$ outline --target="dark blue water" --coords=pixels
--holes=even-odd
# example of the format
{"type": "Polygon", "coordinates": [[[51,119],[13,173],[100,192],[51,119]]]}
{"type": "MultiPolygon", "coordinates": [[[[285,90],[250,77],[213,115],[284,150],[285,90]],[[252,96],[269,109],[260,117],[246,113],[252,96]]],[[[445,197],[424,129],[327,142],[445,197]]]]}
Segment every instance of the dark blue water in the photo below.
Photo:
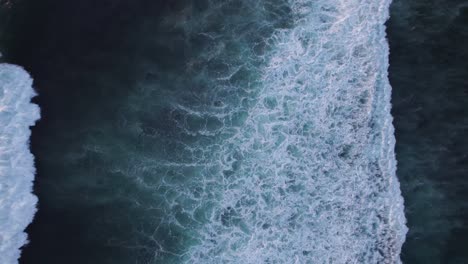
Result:
{"type": "Polygon", "coordinates": [[[390,79],[393,89],[393,111],[397,142],[396,149],[398,164],[398,174],[405,199],[405,211],[408,221],[409,231],[402,253],[402,261],[408,263],[468,263],[468,254],[466,250],[468,243],[468,155],[468,92],[467,88],[468,66],[468,6],[466,1],[403,1],[395,0],[391,7],[391,18],[388,24],[388,33],[390,45],[390,79]]]}

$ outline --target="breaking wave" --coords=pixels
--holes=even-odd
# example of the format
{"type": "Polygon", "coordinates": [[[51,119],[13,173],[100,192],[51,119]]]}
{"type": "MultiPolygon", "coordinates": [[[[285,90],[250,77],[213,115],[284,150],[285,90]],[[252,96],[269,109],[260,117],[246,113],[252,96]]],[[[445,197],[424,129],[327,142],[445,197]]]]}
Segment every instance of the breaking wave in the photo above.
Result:
{"type": "MultiPolygon", "coordinates": [[[[216,182],[219,196],[211,201],[214,208],[208,222],[197,232],[200,242],[188,250],[188,263],[397,263],[406,232],[403,204],[395,171],[394,140],[390,103],[391,89],[387,80],[388,54],[384,23],[388,16],[388,1],[300,1],[289,1],[294,27],[277,30],[271,38],[273,44],[268,62],[262,70],[255,101],[245,112],[245,121],[212,157],[223,167],[224,176],[217,180],[204,177],[201,182],[216,182]]],[[[188,116],[215,115],[185,110],[188,116]]],[[[196,217],[196,206],[185,211],[191,217],[196,217]]],[[[236,75],[234,70],[228,77],[236,75]]]]}
{"type": "Polygon", "coordinates": [[[30,128],[39,118],[39,109],[37,105],[31,103],[31,98],[36,95],[32,87],[32,80],[24,70],[16,65],[0,64],[0,263],[10,264],[16,263],[20,255],[20,249],[27,241],[27,236],[24,230],[32,220],[36,209],[37,198],[32,193],[32,188],[35,171],[33,157],[29,149],[30,128]]]}

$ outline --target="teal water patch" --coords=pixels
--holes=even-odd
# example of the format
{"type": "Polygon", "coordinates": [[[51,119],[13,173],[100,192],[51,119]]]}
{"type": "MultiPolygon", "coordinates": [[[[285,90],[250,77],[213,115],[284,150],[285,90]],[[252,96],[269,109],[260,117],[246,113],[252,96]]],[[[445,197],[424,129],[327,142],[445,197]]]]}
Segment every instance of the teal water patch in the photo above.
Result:
{"type": "Polygon", "coordinates": [[[59,18],[72,21],[64,26],[52,15],[46,31],[49,35],[38,57],[35,65],[47,62],[51,68],[34,66],[40,78],[37,85],[44,88],[44,116],[49,116],[38,128],[34,149],[39,153],[38,193],[41,203],[37,225],[32,227],[32,245],[25,250],[25,263],[40,259],[46,263],[347,263],[399,263],[399,253],[406,231],[402,200],[395,174],[394,142],[390,103],[390,87],[386,77],[388,51],[383,24],[388,16],[388,1],[327,2],[274,0],[266,1],[237,1],[180,1],[153,6],[142,0],[133,17],[134,5],[106,6],[105,13],[78,2],[79,7],[90,12],[85,22],[77,23],[80,12],[74,13],[67,7],[59,18]],[[107,24],[100,26],[106,13],[113,23],[122,23],[118,30],[107,24]],[[59,32],[77,42],[50,37],[59,32]],[[47,47],[62,47],[60,53],[47,47]]]}

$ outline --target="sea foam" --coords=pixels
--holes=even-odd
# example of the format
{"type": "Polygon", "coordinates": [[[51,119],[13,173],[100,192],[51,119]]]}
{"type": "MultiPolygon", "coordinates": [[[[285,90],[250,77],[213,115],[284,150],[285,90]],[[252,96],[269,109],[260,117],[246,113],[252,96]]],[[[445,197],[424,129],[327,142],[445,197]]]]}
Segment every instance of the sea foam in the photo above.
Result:
{"type": "Polygon", "coordinates": [[[134,34],[142,34],[140,53],[141,81],[126,93],[117,111],[118,122],[113,123],[103,118],[86,129],[89,136],[82,139],[82,132],[73,131],[80,146],[62,154],[72,184],[58,184],[62,193],[83,193],[87,195],[63,195],[59,202],[67,206],[86,205],[81,208],[99,208],[103,205],[119,208],[110,215],[93,212],[85,230],[95,245],[114,247],[119,252],[128,252],[127,258],[115,257],[112,263],[239,263],[243,264],[274,263],[400,263],[399,254],[406,232],[403,204],[395,171],[394,139],[390,103],[391,88],[387,79],[388,53],[384,24],[388,16],[389,0],[257,0],[193,1],[154,22],[146,21],[134,34]]]}
{"type": "Polygon", "coordinates": [[[224,142],[221,151],[213,156],[224,164],[228,173],[222,179],[219,188],[222,192],[214,203],[214,211],[209,221],[198,233],[199,243],[189,249],[187,263],[400,263],[399,254],[407,231],[403,209],[403,203],[396,174],[396,162],[394,152],[395,139],[390,110],[391,88],[387,79],[388,51],[384,24],[388,16],[389,0],[343,0],[321,1],[295,0],[289,2],[295,25],[291,28],[279,28],[267,42],[272,43],[267,65],[263,69],[256,103],[247,110],[248,114],[236,134],[224,142]]]}
{"type": "Polygon", "coordinates": [[[10,264],[17,263],[20,253],[20,249],[27,241],[27,234],[23,231],[32,220],[36,209],[37,198],[32,193],[32,189],[35,171],[33,155],[29,151],[30,128],[40,116],[39,109],[37,105],[31,103],[31,98],[35,96],[30,76],[20,67],[7,64],[0,64],[0,263],[10,264]]]}

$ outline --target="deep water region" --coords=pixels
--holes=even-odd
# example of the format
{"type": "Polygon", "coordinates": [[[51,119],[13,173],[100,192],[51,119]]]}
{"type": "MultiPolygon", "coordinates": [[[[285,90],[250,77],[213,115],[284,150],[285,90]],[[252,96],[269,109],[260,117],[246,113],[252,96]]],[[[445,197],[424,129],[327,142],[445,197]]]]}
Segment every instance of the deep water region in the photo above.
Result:
{"type": "Polygon", "coordinates": [[[43,118],[33,130],[32,150],[38,162],[35,192],[39,198],[39,211],[28,231],[31,241],[24,249],[20,263],[351,263],[398,263],[406,232],[403,202],[395,172],[394,140],[390,102],[391,88],[387,80],[388,50],[384,24],[388,17],[389,0],[322,1],[299,0],[149,1],[70,1],[44,0],[19,3],[17,20],[11,27],[15,37],[6,54],[9,61],[25,67],[34,77],[43,118]]]}
{"type": "Polygon", "coordinates": [[[398,163],[397,173],[400,180],[405,201],[405,213],[407,217],[409,230],[402,252],[403,263],[418,264],[434,263],[449,264],[468,263],[468,192],[468,155],[468,95],[467,91],[468,63],[468,3],[464,1],[413,0],[409,1],[394,0],[391,6],[391,18],[388,24],[388,32],[390,47],[390,80],[393,90],[392,104],[396,136],[396,151],[398,163]]]}

